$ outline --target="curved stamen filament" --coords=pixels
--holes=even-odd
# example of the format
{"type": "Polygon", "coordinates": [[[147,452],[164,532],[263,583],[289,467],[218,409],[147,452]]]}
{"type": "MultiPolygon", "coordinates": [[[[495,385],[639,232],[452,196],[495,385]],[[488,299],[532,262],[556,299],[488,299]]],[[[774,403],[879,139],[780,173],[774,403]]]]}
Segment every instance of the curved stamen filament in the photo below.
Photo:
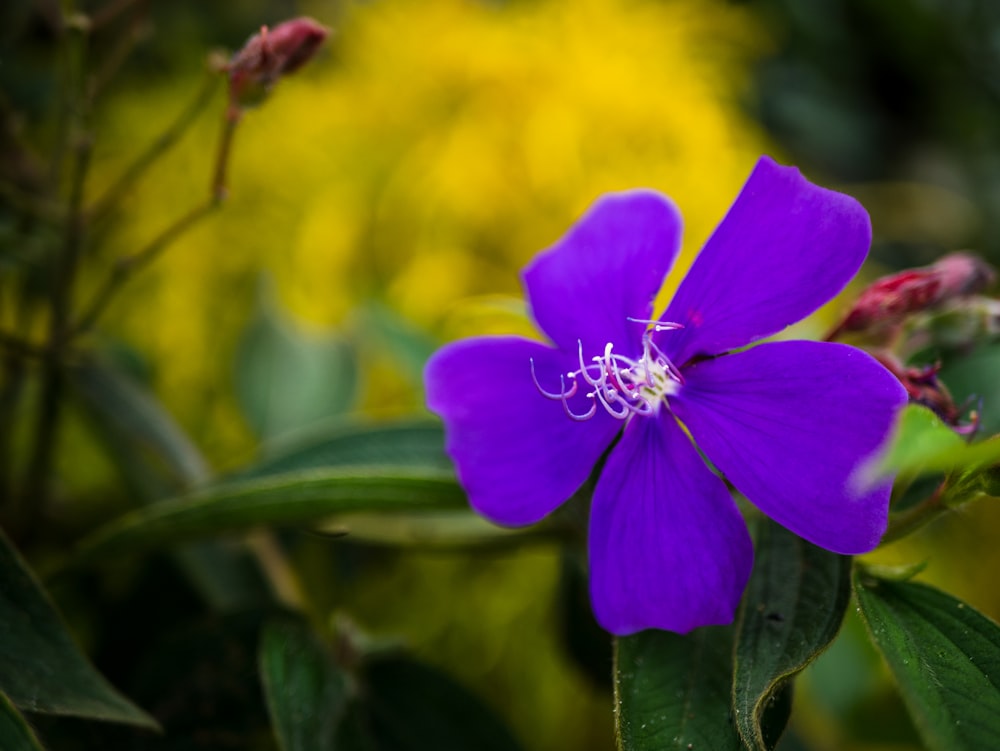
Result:
{"type": "Polygon", "coordinates": [[[567,415],[574,420],[582,421],[593,417],[599,404],[614,418],[623,420],[635,415],[655,415],[668,396],[675,394],[684,381],[680,371],[654,342],[651,335],[656,331],[682,328],[679,324],[628,319],[636,322],[652,324],[653,328],[642,335],[643,350],[639,358],[635,359],[613,352],[613,343],[607,343],[602,354],[585,360],[582,340],[578,340],[578,370],[559,375],[559,392],[548,391],[539,384],[534,361],[530,360],[532,380],[540,394],[549,399],[561,401],[567,415]],[[580,379],[592,389],[581,396],[590,400],[590,408],[582,414],[573,411],[568,403],[579,391],[580,379]]]}
{"type": "Polygon", "coordinates": [[[529,359],[533,382],[540,393],[548,399],[561,401],[565,412],[571,419],[579,421],[590,419],[596,412],[597,405],[594,401],[587,413],[580,415],[573,412],[569,406],[569,400],[578,392],[578,384],[575,373],[567,374],[571,381],[571,386],[566,389],[566,375],[560,374],[560,393],[549,392],[542,388],[538,381],[535,370],[534,358],[529,359]]]}

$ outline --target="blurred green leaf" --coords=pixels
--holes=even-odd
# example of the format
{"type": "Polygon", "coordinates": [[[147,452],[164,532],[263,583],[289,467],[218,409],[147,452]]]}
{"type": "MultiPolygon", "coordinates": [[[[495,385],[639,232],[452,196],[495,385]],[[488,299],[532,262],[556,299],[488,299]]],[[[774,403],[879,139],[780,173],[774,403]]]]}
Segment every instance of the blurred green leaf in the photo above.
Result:
{"type": "Polygon", "coordinates": [[[521,747],[501,720],[473,694],[443,672],[401,656],[384,656],[370,660],[364,667],[361,675],[363,700],[352,709],[339,739],[338,748],[357,749],[377,749],[381,751],[424,751],[429,748],[438,751],[517,751],[521,747]]]}
{"type": "Polygon", "coordinates": [[[970,352],[964,352],[946,360],[940,373],[941,380],[946,384],[958,403],[968,399],[981,404],[981,431],[987,435],[992,435],[1000,432],[1000,342],[981,344],[970,352]]]}
{"type": "Polygon", "coordinates": [[[320,527],[323,531],[335,534],[345,534],[362,542],[386,545],[458,550],[472,548],[480,551],[490,546],[498,547],[521,544],[529,540],[552,540],[549,530],[545,525],[518,529],[500,527],[486,520],[468,508],[454,510],[382,513],[362,512],[338,515],[320,527]]]}
{"type": "Polygon", "coordinates": [[[260,669],[264,692],[275,733],[282,751],[334,751],[335,732],[346,705],[348,687],[347,676],[335,663],[331,656],[304,624],[287,620],[266,623],[262,633],[259,654],[260,669]]]}
{"type": "Polygon", "coordinates": [[[0,532],[0,688],[18,708],[27,711],[75,716],[156,728],[158,723],[115,690],[95,669],[73,642],[53,605],[28,568],[4,535],[0,532]]]}
{"type": "Polygon", "coordinates": [[[732,719],[733,631],[732,627],[702,627],[686,635],[650,630],[617,639],[615,675],[617,708],[616,715],[617,731],[622,751],[686,751],[690,748],[718,751],[740,750],[744,748],[732,719]]]}
{"type": "Polygon", "coordinates": [[[314,525],[336,514],[353,511],[409,511],[424,509],[465,508],[466,500],[452,473],[392,467],[352,467],[323,470],[309,470],[217,485],[184,497],[161,503],[132,512],[99,530],[81,544],[78,560],[145,548],[263,525],[314,525]]]}
{"type": "Polygon", "coordinates": [[[891,446],[874,471],[876,475],[897,474],[913,478],[921,475],[958,469],[979,467],[1000,461],[1000,441],[991,440],[969,445],[928,408],[916,405],[909,405],[902,411],[891,446]]]}
{"type": "Polygon", "coordinates": [[[407,420],[379,424],[343,423],[307,431],[266,447],[267,457],[246,468],[230,475],[229,479],[244,479],[314,468],[356,465],[374,465],[435,468],[448,471],[453,466],[444,452],[444,432],[440,423],[426,420],[407,420]]]}
{"type": "Polygon", "coordinates": [[[935,751],[977,751],[995,746],[1000,734],[1000,627],[964,603],[934,588],[914,582],[896,582],[874,578],[862,569],[854,577],[854,589],[862,616],[873,640],[887,662],[898,684],[904,700],[925,743],[935,751]]]}
{"type": "Polygon", "coordinates": [[[783,729],[773,716],[766,733],[762,727],[763,714],[774,701],[790,703],[790,679],[820,654],[836,636],[844,617],[850,595],[850,558],[825,551],[803,540],[775,523],[765,519],[758,526],[754,568],[747,589],[737,629],[733,691],[736,724],[745,743],[756,751],[773,749],[783,729]],[[783,697],[780,690],[786,686],[786,692],[783,697]]]}
{"type": "Polygon", "coordinates": [[[380,751],[369,727],[369,719],[366,714],[364,705],[358,698],[348,704],[337,732],[335,748],[339,751],[380,751]]]}
{"type": "Polygon", "coordinates": [[[0,749],[7,751],[43,751],[43,748],[35,735],[23,717],[11,703],[7,696],[0,692],[0,749]]]}
{"type": "MultiPolygon", "coordinates": [[[[1000,463],[983,468],[975,468],[964,471],[951,478],[945,492],[942,502],[944,506],[953,508],[966,503],[983,498],[1000,498],[1000,463]]],[[[988,442],[1000,447],[1000,437],[995,436],[988,442]]]]}
{"type": "MultiPolygon", "coordinates": [[[[121,470],[144,477],[150,474],[148,468],[136,466],[142,456],[154,459],[162,465],[169,475],[174,491],[201,483],[209,477],[209,469],[200,452],[153,395],[125,373],[109,363],[95,359],[86,359],[69,371],[71,384],[89,414],[102,428],[103,437],[119,446],[128,448],[130,462],[121,470]]],[[[139,484],[148,484],[147,480],[138,480],[139,484]]]]}
{"type": "MultiPolygon", "coordinates": [[[[96,434],[108,451],[133,497],[145,505],[185,492],[206,482],[210,474],[208,466],[198,449],[154,396],[126,372],[103,360],[86,360],[71,371],[71,382],[96,434]]],[[[206,600],[219,610],[237,609],[265,599],[266,593],[256,564],[240,551],[216,546],[213,542],[191,544],[175,551],[175,559],[206,600]]]]}
{"type": "Polygon", "coordinates": [[[424,365],[440,344],[414,327],[411,323],[386,306],[375,303],[371,303],[361,308],[357,313],[360,322],[359,329],[363,334],[363,341],[369,343],[380,351],[391,353],[400,370],[412,384],[422,388],[424,365]]]}
{"type": "Polygon", "coordinates": [[[345,339],[328,333],[308,333],[277,309],[276,305],[265,301],[242,335],[236,357],[236,393],[246,418],[257,435],[264,440],[309,426],[319,421],[342,414],[353,402],[356,390],[357,368],[354,349],[345,339]]]}

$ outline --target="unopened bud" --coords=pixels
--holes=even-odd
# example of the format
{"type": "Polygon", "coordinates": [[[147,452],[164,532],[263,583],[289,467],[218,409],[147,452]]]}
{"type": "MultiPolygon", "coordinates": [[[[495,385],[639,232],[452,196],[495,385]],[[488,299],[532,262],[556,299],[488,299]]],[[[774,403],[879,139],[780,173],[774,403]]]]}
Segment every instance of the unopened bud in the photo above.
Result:
{"type": "Polygon", "coordinates": [[[894,324],[911,314],[938,306],[947,301],[977,293],[993,284],[995,277],[994,269],[980,259],[965,253],[953,253],[926,267],[907,270],[879,279],[863,291],[840,327],[839,331],[860,331],[894,324]]]}
{"type": "Polygon", "coordinates": [[[970,413],[967,420],[962,419],[968,408],[958,406],[947,388],[939,379],[940,364],[917,367],[903,365],[892,355],[882,352],[877,352],[873,355],[899,380],[906,390],[911,403],[923,405],[936,413],[941,420],[960,434],[971,434],[978,428],[979,416],[975,410],[970,413]]]}
{"type": "Polygon", "coordinates": [[[260,103],[280,78],[293,72],[312,59],[329,34],[329,29],[310,18],[300,17],[282,23],[272,29],[265,26],[256,34],[251,37],[240,51],[234,55],[227,67],[231,105],[237,108],[249,107],[260,103]]]}

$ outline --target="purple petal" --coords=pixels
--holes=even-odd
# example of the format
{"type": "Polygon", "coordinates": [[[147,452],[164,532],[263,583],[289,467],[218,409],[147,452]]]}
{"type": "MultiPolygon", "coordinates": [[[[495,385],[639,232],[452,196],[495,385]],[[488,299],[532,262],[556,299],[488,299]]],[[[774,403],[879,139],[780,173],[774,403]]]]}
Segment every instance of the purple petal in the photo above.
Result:
{"type": "MultiPolygon", "coordinates": [[[[443,418],[446,430],[446,450],[455,463],[459,480],[467,492],[472,506],[480,513],[498,523],[515,526],[534,523],[555,509],[581,486],[622,425],[600,409],[592,419],[580,422],[568,418],[561,401],[544,398],[532,380],[531,361],[540,384],[549,391],[558,391],[560,374],[576,367],[563,362],[566,356],[542,344],[514,337],[468,339],[444,347],[431,358],[425,371],[428,407],[443,418]]],[[[578,414],[586,412],[591,402],[580,394],[569,404],[578,414]]]]}
{"type": "Polygon", "coordinates": [[[628,317],[647,319],[652,315],[652,302],[673,262],[679,247],[681,224],[679,212],[669,199],[652,191],[640,190],[607,195],[598,200],[561,240],[535,258],[522,274],[534,318],[543,332],[560,348],[575,353],[581,340],[588,355],[602,352],[607,342],[615,343],[617,352],[637,354],[644,325],[627,322],[628,317]]]}
{"type": "Polygon", "coordinates": [[[795,168],[779,166],[769,158],[762,156],[730,210],[701,251],[662,318],[686,326],[663,336],[662,348],[679,366],[694,356],[720,354],[772,334],[804,318],[841,291],[859,269],[869,249],[871,232],[868,214],[852,197],[812,185],[795,168]]]}
{"type": "Polygon", "coordinates": [[[650,627],[685,633],[698,626],[731,622],[752,567],[752,545],[746,526],[723,482],[712,474],[669,412],[664,411],[660,418],[634,418],[606,462],[593,497],[590,526],[591,595],[596,619],[606,630],[622,636],[650,627]]]}
{"type": "Polygon", "coordinates": [[[854,474],[859,464],[872,455],[889,435],[896,414],[906,401],[905,391],[897,380],[867,353],[849,346],[829,343],[796,341],[761,344],[746,351],[696,363],[683,371],[686,382],[670,404],[704,453],[743,495],[769,516],[803,538],[834,552],[854,555],[874,549],[886,528],[890,481],[864,493],[854,474]]]}

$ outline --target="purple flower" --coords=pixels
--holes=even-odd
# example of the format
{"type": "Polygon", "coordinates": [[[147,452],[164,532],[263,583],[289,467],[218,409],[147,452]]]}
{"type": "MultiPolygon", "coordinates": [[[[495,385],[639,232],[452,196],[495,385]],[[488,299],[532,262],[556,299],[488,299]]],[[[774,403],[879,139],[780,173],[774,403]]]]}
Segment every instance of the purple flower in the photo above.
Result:
{"type": "Polygon", "coordinates": [[[558,243],[535,258],[522,274],[534,319],[553,346],[517,337],[483,337],[456,342],[437,351],[426,368],[428,406],[445,420],[448,452],[474,509],[499,524],[518,526],[537,522],[571,496],[587,479],[602,456],[609,452],[593,493],[589,533],[591,599],[597,620],[609,631],[623,635],[651,627],[684,633],[698,626],[731,622],[752,566],[752,539],[725,483],[706,465],[699,450],[738,491],[768,516],[810,542],[837,553],[856,554],[874,549],[886,527],[890,482],[863,489],[853,480],[854,469],[882,445],[906,396],[901,384],[868,354],[846,345],[805,341],[768,342],[741,349],[809,315],[843,288],[863,263],[872,237],[867,213],[853,198],[810,184],[795,168],[781,167],[765,156],[698,257],[659,321],[651,322],[652,302],[677,253],[681,229],[680,213],[669,199],[648,190],[603,196],[558,243]]]}

